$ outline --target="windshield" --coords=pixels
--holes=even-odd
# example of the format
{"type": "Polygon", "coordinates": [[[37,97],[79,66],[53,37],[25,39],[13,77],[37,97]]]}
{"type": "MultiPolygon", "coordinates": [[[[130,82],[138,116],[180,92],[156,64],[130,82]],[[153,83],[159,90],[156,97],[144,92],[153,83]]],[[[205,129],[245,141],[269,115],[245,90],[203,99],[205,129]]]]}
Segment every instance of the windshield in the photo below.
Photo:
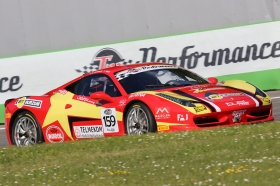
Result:
{"type": "Polygon", "coordinates": [[[168,87],[173,87],[186,86],[209,83],[208,81],[201,77],[187,70],[173,66],[168,66],[162,68],[153,70],[148,70],[144,67],[140,67],[131,69],[124,71],[115,73],[116,77],[127,93],[131,93],[139,91],[149,90],[162,89],[168,87]]]}

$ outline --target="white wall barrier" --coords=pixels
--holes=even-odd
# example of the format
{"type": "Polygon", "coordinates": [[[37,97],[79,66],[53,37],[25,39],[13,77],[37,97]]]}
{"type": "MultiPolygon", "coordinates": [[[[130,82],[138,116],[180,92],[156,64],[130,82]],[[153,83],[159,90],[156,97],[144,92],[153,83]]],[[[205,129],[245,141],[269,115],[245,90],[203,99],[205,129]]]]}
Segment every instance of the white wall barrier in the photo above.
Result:
{"type": "Polygon", "coordinates": [[[40,95],[72,79],[77,77],[83,73],[117,63],[117,65],[122,64],[156,61],[172,63],[185,67],[205,77],[245,73],[276,69],[280,69],[280,21],[253,25],[187,34],[174,36],[143,40],[93,47],[48,53],[33,55],[0,59],[0,105],[7,99],[20,96],[31,95],[40,95]]]}

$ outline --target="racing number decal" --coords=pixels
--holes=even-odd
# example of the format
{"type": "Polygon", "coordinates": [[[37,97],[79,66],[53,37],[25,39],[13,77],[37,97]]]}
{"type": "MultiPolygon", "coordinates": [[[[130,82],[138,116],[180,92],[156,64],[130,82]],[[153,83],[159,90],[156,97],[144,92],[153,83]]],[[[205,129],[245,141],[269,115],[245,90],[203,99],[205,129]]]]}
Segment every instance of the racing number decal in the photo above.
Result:
{"type": "Polygon", "coordinates": [[[105,127],[110,127],[113,126],[111,127],[115,126],[116,122],[116,120],[114,116],[112,115],[108,116],[107,114],[107,116],[103,116],[103,122],[105,123],[105,127]]]}
{"type": "Polygon", "coordinates": [[[104,108],[106,109],[101,109],[101,115],[102,123],[104,131],[104,133],[112,133],[119,132],[119,129],[117,120],[116,116],[116,112],[115,108],[104,108]]]}

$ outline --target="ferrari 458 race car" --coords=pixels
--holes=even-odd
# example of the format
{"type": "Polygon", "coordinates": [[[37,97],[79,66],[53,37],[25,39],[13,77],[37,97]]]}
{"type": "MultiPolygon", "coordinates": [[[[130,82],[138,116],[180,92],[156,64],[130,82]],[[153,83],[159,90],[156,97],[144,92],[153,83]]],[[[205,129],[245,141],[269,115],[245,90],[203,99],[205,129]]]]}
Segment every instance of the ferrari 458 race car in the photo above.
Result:
{"type": "Polygon", "coordinates": [[[188,130],[222,126],[228,126],[275,120],[272,114],[272,102],[267,94],[252,84],[241,80],[232,80],[219,83],[215,77],[206,79],[186,69],[173,65],[162,63],[143,63],[124,66],[117,66],[88,73],[41,96],[27,96],[5,101],[5,122],[7,138],[10,145],[23,146],[31,145],[41,142],[52,143],[112,136],[143,134],[151,132],[162,132],[188,130]]]}

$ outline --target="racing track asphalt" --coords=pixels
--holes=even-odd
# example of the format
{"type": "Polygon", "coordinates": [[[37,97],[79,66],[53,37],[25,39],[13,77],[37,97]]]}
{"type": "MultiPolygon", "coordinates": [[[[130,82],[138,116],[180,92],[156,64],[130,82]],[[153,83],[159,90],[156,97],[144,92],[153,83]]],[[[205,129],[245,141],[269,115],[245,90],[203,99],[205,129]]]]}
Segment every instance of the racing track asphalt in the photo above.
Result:
{"type": "MultiPolygon", "coordinates": [[[[280,90],[278,91],[271,91],[267,92],[270,97],[272,98],[273,108],[273,116],[275,117],[275,121],[280,121],[280,90]]],[[[8,145],[7,139],[6,136],[5,129],[4,125],[0,125],[0,148],[7,147],[8,145]]]]}

